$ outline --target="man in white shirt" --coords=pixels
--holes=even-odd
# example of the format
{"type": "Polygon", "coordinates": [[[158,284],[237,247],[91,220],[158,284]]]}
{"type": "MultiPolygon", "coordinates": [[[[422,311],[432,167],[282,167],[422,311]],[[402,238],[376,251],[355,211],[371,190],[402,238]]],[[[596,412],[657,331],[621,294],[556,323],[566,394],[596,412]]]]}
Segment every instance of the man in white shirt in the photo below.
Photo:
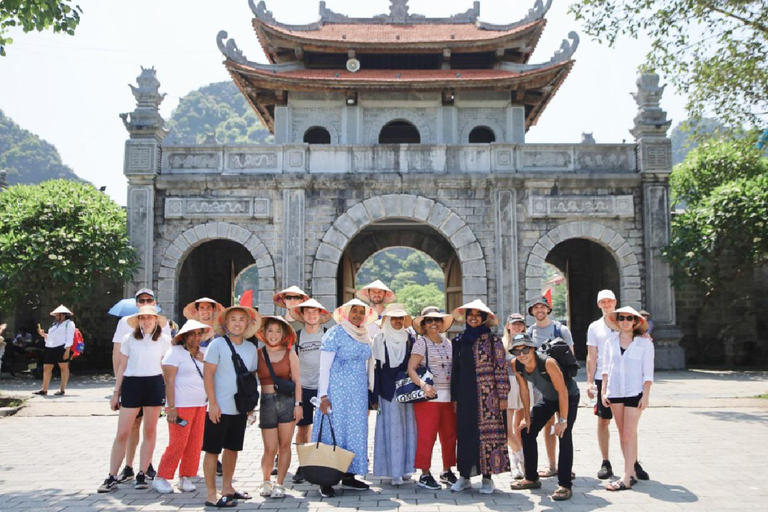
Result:
{"type": "MultiPolygon", "coordinates": [[[[136,451],[140,438],[141,425],[143,414],[143,407],[136,419],[127,444],[124,469],[118,477],[118,482],[122,483],[130,480],[134,478],[133,463],[136,451]]],[[[112,358],[114,375],[116,376],[121,356],[121,345],[125,336],[133,332],[133,328],[128,325],[128,319],[130,314],[121,318],[118,323],[113,338],[113,353],[112,358]]],[[[144,306],[156,306],[155,297],[153,291],[147,288],[142,288],[135,295],[135,299],[137,308],[144,306]]],[[[146,476],[150,479],[154,479],[156,471],[150,462],[146,476]]],[[[169,322],[162,329],[162,333],[171,337],[169,322]]]]}
{"type": "Polygon", "coordinates": [[[601,397],[603,362],[606,342],[613,331],[606,324],[605,319],[614,312],[617,303],[615,295],[611,290],[601,290],[597,297],[597,306],[602,312],[603,316],[590,324],[587,333],[587,393],[590,399],[597,399],[594,412],[598,419],[597,426],[597,437],[602,459],[601,467],[597,474],[598,479],[607,479],[613,476],[612,467],[609,458],[609,443],[610,435],[609,428],[610,422],[613,417],[610,407],[605,407],[602,402],[601,397]]]}

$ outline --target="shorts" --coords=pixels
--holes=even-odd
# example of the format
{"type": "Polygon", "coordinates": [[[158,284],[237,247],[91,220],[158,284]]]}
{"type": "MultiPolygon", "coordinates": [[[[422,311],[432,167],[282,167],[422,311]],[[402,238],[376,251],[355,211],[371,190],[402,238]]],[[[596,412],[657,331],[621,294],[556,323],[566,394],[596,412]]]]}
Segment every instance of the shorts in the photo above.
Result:
{"type": "Polygon", "coordinates": [[[121,394],[120,399],[121,407],[128,408],[151,407],[165,406],[165,383],[162,375],[145,377],[124,377],[121,389],[121,394]]]}
{"type": "Polygon", "coordinates": [[[626,407],[630,407],[637,408],[639,404],[639,402],[643,395],[641,392],[639,395],[628,397],[609,398],[610,404],[622,404],[626,407]]]}
{"type": "MultiPolygon", "coordinates": [[[[520,388],[518,383],[516,377],[512,376],[510,378],[510,391],[507,400],[507,409],[515,410],[522,409],[524,405],[520,393],[520,388]]],[[[534,404],[534,394],[532,385],[528,383],[529,401],[531,408],[534,404]]]]}
{"type": "Polygon", "coordinates": [[[288,396],[278,393],[265,393],[261,395],[259,415],[259,428],[264,429],[270,429],[277,428],[279,423],[290,423],[294,421],[295,396],[288,396]]]}
{"type": "Polygon", "coordinates": [[[317,396],[318,390],[316,389],[311,389],[302,387],[302,392],[303,414],[302,420],[297,423],[297,426],[307,426],[313,424],[314,410],[314,406],[310,402],[312,398],[317,396]]]}
{"type": "Polygon", "coordinates": [[[44,364],[54,365],[60,363],[69,363],[69,359],[64,360],[64,354],[66,350],[65,346],[60,346],[51,348],[47,347],[45,348],[44,357],[44,364]]]}
{"type": "Polygon", "coordinates": [[[223,449],[238,452],[243,450],[244,439],[247,422],[247,415],[243,414],[231,415],[221,414],[219,423],[215,424],[210,420],[210,416],[206,413],[202,451],[207,453],[220,454],[223,449]]]}
{"type": "Polygon", "coordinates": [[[609,420],[613,418],[613,415],[610,407],[605,407],[602,402],[602,380],[594,380],[595,384],[597,388],[597,401],[594,407],[594,414],[600,418],[603,419],[609,420]]]}

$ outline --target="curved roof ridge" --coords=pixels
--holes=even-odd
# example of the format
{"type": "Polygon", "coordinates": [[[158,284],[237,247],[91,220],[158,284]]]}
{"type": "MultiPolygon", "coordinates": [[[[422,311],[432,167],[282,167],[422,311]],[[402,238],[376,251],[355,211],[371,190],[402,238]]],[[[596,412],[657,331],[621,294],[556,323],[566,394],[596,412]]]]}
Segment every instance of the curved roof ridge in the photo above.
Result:
{"type": "Polygon", "coordinates": [[[253,62],[248,60],[238,46],[233,38],[228,39],[228,33],[224,30],[220,30],[217,35],[217,45],[221,53],[228,59],[239,64],[243,64],[262,71],[272,72],[276,74],[280,72],[290,71],[304,69],[304,64],[300,62],[294,62],[279,64],[265,64],[253,62]]]}
{"type": "Polygon", "coordinates": [[[574,30],[568,33],[568,39],[562,39],[560,48],[556,51],[549,61],[543,63],[533,64],[525,64],[505,62],[500,64],[498,69],[507,71],[518,72],[523,72],[545,68],[556,64],[571,60],[579,45],[580,39],[578,35],[574,30]]]}
{"type": "Polygon", "coordinates": [[[485,30],[504,31],[508,31],[523,25],[543,19],[544,17],[551,7],[553,0],[548,0],[545,5],[542,0],[536,0],[533,8],[530,9],[525,17],[513,23],[503,25],[477,21],[478,28],[485,30]]]}

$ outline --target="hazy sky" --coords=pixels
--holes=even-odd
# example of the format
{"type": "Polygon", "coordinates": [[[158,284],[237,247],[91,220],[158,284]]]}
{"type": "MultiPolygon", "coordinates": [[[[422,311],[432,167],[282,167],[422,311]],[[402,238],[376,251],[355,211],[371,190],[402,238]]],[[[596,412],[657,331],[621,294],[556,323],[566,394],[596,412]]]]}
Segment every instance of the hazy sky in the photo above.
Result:
{"type": "MultiPolygon", "coordinates": [[[[65,161],[78,175],[98,186],[107,185],[107,191],[119,204],[125,204],[127,186],[122,172],[124,143],[128,136],[117,114],[132,111],[135,105],[128,84],[134,84],[142,66],[154,66],[166,97],[160,111],[167,120],[181,97],[205,84],[230,79],[224,68],[215,40],[218,30],[225,29],[251,61],[266,62],[251,25],[252,14],[246,0],[76,0],[83,10],[82,21],[74,37],[44,33],[12,33],[15,42],[7,48],[8,56],[0,59],[0,108],[18,124],[55,145],[65,161]]],[[[598,143],[632,141],[629,132],[637,108],[629,92],[635,91],[636,71],[649,47],[648,43],[626,40],[614,50],[590,41],[567,10],[570,1],[554,0],[546,28],[530,63],[547,62],[572,29],[582,36],[573,70],[538,122],[527,134],[527,142],[579,143],[582,132],[592,132],[598,143]]],[[[304,23],[318,19],[318,0],[268,0],[267,5],[279,22],[304,23]]],[[[522,18],[535,0],[482,0],[480,19],[494,23],[509,23],[522,18]]],[[[470,9],[473,0],[410,0],[410,13],[444,17],[470,9]]],[[[327,0],[327,8],[361,18],[389,12],[388,0],[327,0]]],[[[675,123],[684,119],[684,100],[670,88],[661,102],[675,123]]]]}

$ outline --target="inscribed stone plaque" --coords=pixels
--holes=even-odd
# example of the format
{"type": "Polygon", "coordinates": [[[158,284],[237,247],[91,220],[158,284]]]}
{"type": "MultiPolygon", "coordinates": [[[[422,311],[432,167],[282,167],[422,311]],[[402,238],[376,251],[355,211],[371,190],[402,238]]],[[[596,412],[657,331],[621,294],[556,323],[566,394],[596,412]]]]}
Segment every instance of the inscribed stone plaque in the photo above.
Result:
{"type": "Polygon", "coordinates": [[[667,144],[645,144],[644,147],[646,158],[646,169],[661,170],[671,170],[671,160],[669,148],[667,144]]]}
{"type": "Polygon", "coordinates": [[[569,169],[572,164],[572,156],[570,151],[520,151],[521,168],[536,169],[548,169],[561,170],[569,169]]]}
{"type": "Polygon", "coordinates": [[[165,202],[165,218],[261,218],[270,217],[270,198],[205,198],[167,198],[165,202]]]}
{"type": "Polygon", "coordinates": [[[147,146],[142,147],[140,146],[131,146],[129,150],[129,171],[138,172],[147,172],[151,171],[151,160],[152,148],[147,146]]]}
{"type": "Polygon", "coordinates": [[[529,215],[534,218],[603,217],[634,217],[634,198],[630,195],[625,196],[531,196],[529,200],[529,215]]]}

